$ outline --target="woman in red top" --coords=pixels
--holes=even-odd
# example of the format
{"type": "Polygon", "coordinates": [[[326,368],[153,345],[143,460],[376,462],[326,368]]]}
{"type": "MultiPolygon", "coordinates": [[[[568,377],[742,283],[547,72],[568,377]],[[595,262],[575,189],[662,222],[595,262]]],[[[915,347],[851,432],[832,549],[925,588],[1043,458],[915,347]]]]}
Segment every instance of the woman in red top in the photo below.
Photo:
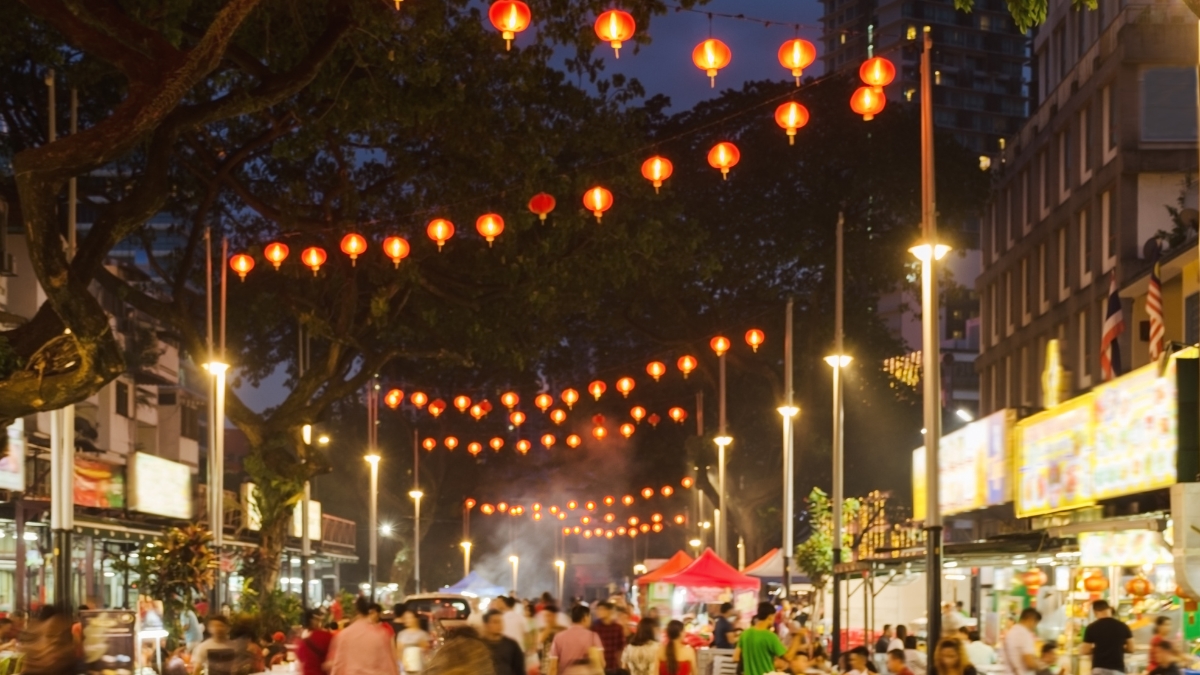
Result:
{"type": "Polygon", "coordinates": [[[1155,652],[1154,647],[1165,640],[1170,640],[1172,631],[1171,619],[1166,616],[1160,616],[1156,618],[1154,632],[1151,639],[1150,646],[1150,657],[1147,670],[1152,671],[1160,664],[1156,664],[1154,657],[1155,652]]]}
{"type": "Polygon", "coordinates": [[[667,642],[663,645],[659,662],[659,675],[692,675],[697,672],[696,658],[694,649],[684,643],[682,638],[684,626],[679,620],[672,620],[666,627],[667,642]]]}
{"type": "Polygon", "coordinates": [[[327,657],[333,637],[332,633],[322,627],[323,617],[319,610],[310,609],[305,612],[304,619],[305,630],[301,635],[296,644],[296,657],[300,661],[303,675],[325,675],[322,667],[327,657]]]}

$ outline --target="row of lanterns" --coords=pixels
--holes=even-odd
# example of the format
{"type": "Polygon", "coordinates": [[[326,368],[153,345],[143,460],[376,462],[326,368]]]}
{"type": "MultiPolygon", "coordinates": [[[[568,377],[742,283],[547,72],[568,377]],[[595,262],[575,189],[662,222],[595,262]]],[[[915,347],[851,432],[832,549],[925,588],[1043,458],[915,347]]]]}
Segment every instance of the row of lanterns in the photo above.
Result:
{"type": "MultiPolygon", "coordinates": [[[[624,506],[629,507],[635,505],[636,497],[632,494],[627,494],[618,499],[610,494],[598,502],[593,500],[580,501],[573,499],[566,501],[564,509],[554,504],[544,509],[557,518],[560,513],[581,509],[588,512],[595,512],[601,507],[614,507],[618,502],[624,506]]],[[[480,505],[482,515],[491,515],[496,512],[504,513],[515,509],[514,515],[523,515],[525,507],[518,505],[510,505],[502,501],[494,506],[486,503],[481,504],[473,498],[466,498],[463,504],[465,510],[469,511],[480,505]]],[[[663,498],[668,498],[675,494],[675,488],[668,484],[657,490],[649,486],[645,487],[638,493],[645,500],[649,500],[660,494],[663,498]]],[[[679,484],[685,489],[691,489],[694,485],[694,480],[690,477],[683,477],[679,484]]],[[[543,511],[542,503],[535,502],[531,506],[532,513],[539,513],[543,511]]],[[[612,523],[607,514],[605,520],[612,523]]],[[[655,522],[662,520],[660,516],[655,522]]]]}

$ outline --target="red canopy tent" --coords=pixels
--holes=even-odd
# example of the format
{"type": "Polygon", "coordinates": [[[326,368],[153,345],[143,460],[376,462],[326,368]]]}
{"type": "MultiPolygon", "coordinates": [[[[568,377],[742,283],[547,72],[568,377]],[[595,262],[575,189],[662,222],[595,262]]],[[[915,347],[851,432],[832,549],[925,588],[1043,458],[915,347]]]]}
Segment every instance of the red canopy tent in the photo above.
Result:
{"type": "Polygon", "coordinates": [[[732,591],[758,591],[762,582],[757,578],[744,575],[722,560],[709,548],[684,569],[674,574],[663,576],[662,582],[688,588],[705,588],[728,589],[732,591]]]}
{"type": "Polygon", "coordinates": [[[654,582],[661,581],[664,577],[672,575],[683,570],[693,563],[694,559],[685,552],[680,550],[669,559],[661,566],[637,579],[637,585],[647,585],[654,582]]]}

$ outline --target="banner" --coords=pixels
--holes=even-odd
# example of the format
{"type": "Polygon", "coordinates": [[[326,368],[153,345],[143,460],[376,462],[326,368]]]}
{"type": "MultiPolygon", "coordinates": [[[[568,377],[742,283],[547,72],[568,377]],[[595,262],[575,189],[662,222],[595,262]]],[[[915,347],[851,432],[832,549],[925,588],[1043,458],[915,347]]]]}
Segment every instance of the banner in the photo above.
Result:
{"type": "MultiPolygon", "coordinates": [[[[1002,504],[1011,500],[1010,471],[1011,456],[1009,431],[1015,419],[1015,411],[1004,409],[969,424],[943,437],[939,445],[939,504],[944,515],[956,514],[1002,504]]],[[[913,451],[912,467],[913,495],[913,517],[917,520],[924,520],[926,508],[926,455],[924,446],[913,451]]]]}
{"type": "Polygon", "coordinates": [[[125,507],[125,482],[122,467],[76,456],[74,463],[74,503],[80,506],[110,509],[120,509],[125,507]]]}
{"type": "Polygon", "coordinates": [[[25,470],[26,448],[25,430],[23,418],[18,418],[6,428],[6,445],[0,460],[0,489],[19,491],[25,491],[25,470]]]}
{"type": "Polygon", "coordinates": [[[185,520],[192,519],[191,473],[189,466],[138,451],[130,457],[128,469],[129,495],[129,508],[140,512],[185,520]]]}

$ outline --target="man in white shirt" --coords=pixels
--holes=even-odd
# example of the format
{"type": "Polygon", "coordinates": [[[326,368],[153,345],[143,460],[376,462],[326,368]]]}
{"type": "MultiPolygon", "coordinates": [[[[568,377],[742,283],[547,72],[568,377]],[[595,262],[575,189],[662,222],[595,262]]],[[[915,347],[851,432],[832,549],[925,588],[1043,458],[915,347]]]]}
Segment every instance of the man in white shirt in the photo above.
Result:
{"type": "Polygon", "coordinates": [[[527,651],[527,622],[523,611],[524,606],[513,597],[507,596],[501,596],[496,604],[501,604],[496,608],[503,612],[503,634],[518,644],[523,651],[527,651]]]}
{"type": "Polygon", "coordinates": [[[978,631],[963,626],[959,631],[964,643],[970,663],[975,666],[987,666],[994,665],[997,661],[996,649],[981,641],[978,631]]]}
{"type": "Polygon", "coordinates": [[[1000,653],[1000,661],[1008,675],[1031,675],[1039,669],[1039,662],[1037,652],[1035,631],[1042,617],[1038,610],[1031,608],[1026,608],[1021,614],[1018,623],[1010,628],[1004,638],[1000,653]]]}

